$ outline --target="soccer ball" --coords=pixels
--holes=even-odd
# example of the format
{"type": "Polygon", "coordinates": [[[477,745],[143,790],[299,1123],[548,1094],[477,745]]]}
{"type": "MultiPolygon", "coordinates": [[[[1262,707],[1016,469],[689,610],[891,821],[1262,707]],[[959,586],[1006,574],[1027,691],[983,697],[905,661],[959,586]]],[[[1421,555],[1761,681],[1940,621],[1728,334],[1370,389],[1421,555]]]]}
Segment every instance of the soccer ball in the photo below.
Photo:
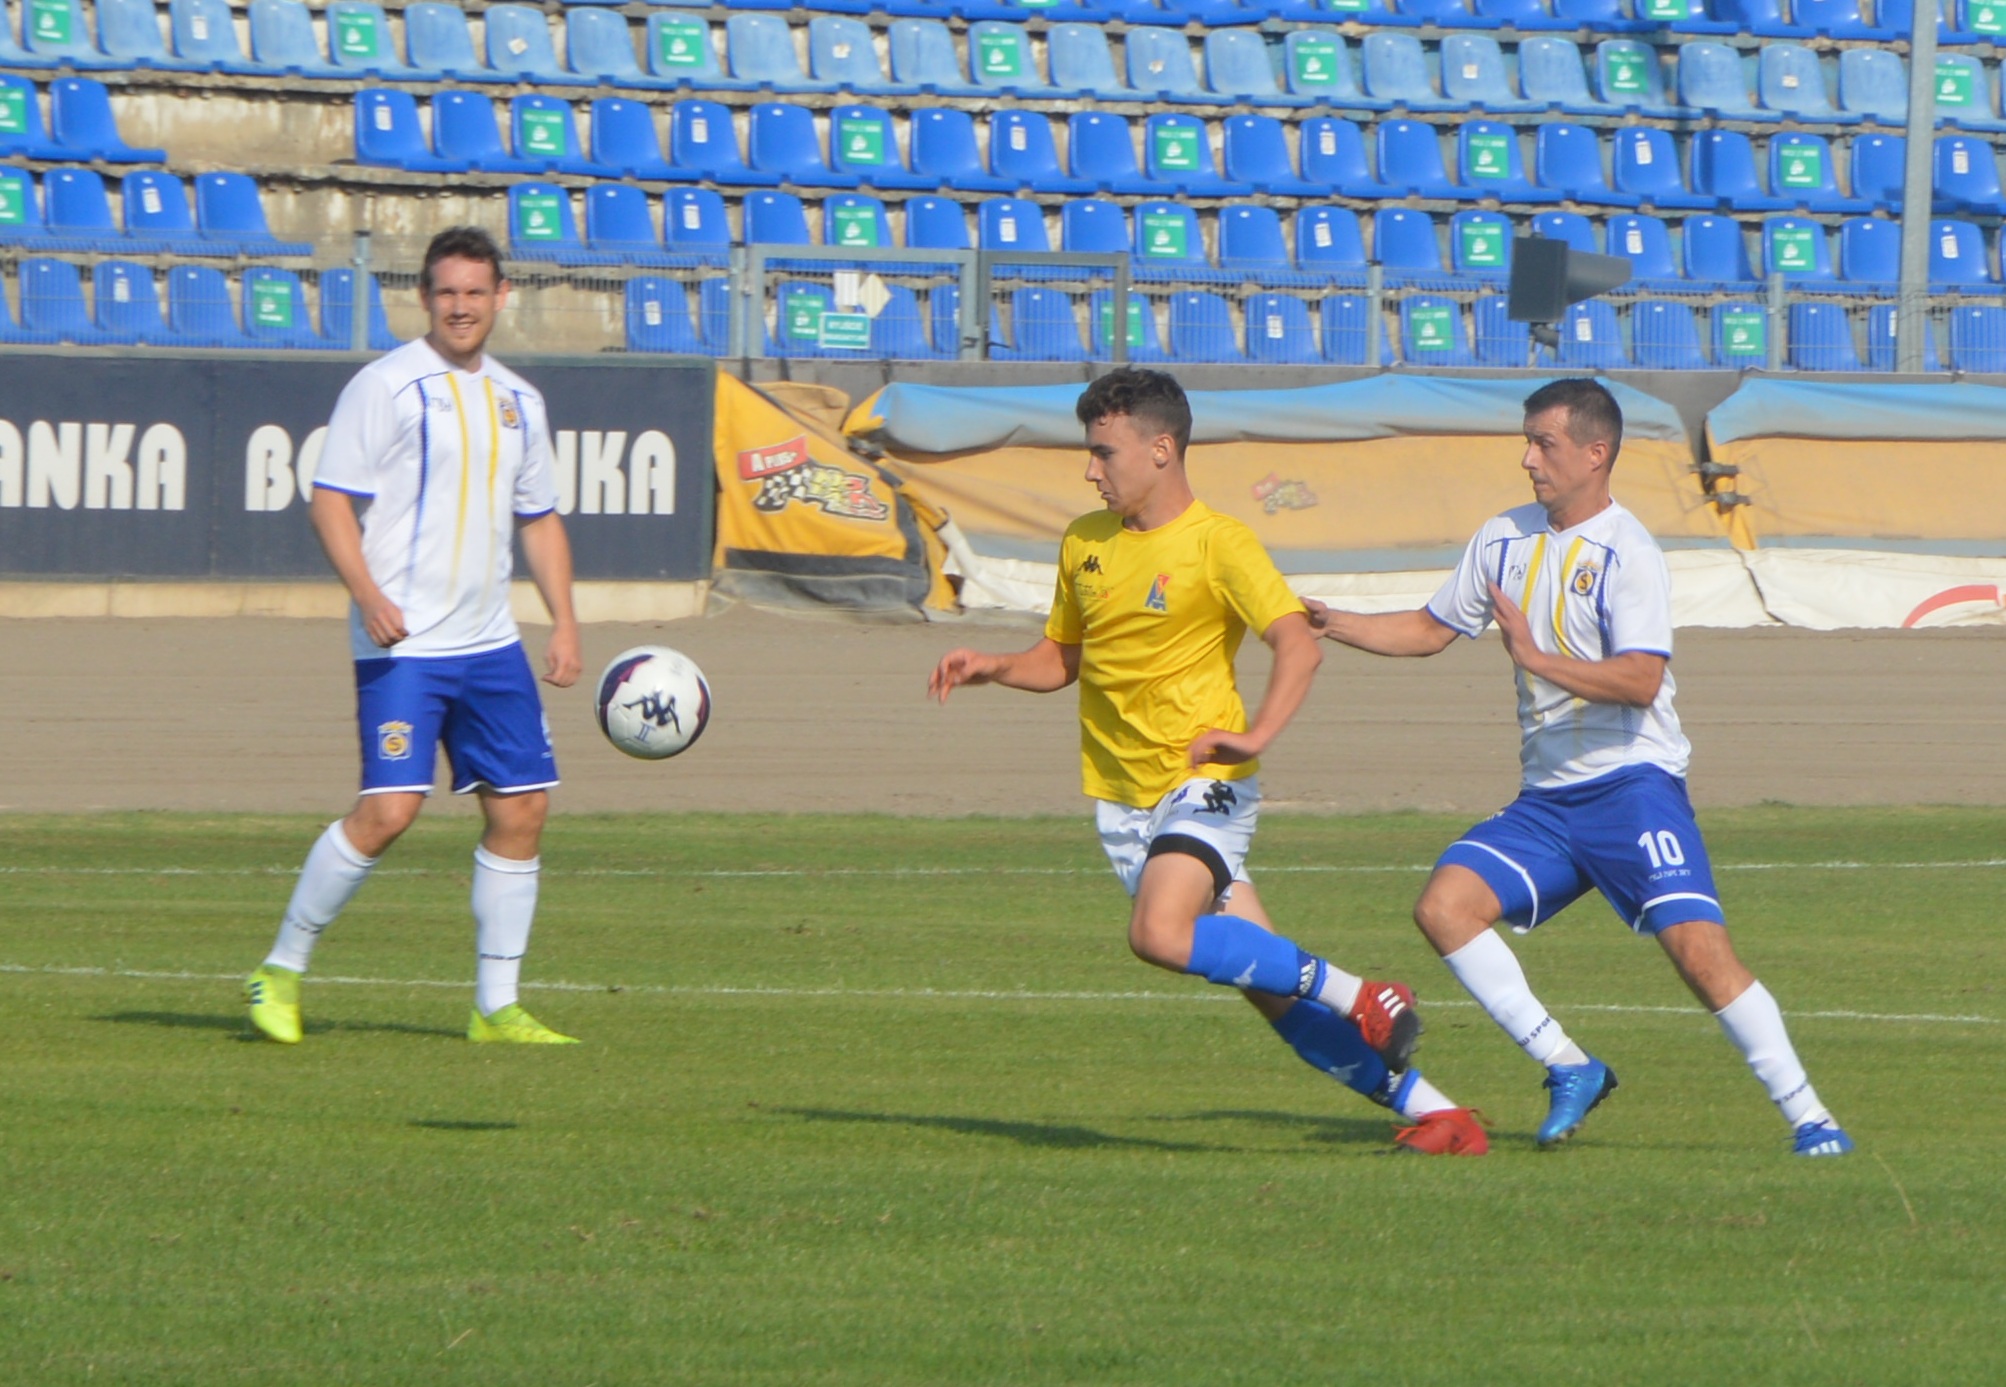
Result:
{"type": "Polygon", "coordinates": [[[681,653],[662,646],[645,646],[628,649],[613,660],[599,678],[595,710],[601,730],[616,749],[635,758],[654,760],[675,756],[695,743],[707,725],[711,705],[709,688],[698,665],[681,653]]]}

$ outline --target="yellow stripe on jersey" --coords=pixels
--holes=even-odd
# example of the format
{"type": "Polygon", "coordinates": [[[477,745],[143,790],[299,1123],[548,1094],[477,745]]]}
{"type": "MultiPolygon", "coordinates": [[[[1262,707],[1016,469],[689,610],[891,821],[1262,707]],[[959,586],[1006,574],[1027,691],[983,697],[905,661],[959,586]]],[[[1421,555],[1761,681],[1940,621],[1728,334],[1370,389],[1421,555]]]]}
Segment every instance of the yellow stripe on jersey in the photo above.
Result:
{"type": "Polygon", "coordinates": [[[454,375],[448,371],[446,378],[454,400],[460,440],[458,505],[449,581],[456,586],[461,560],[468,505],[468,476],[471,447],[463,398],[454,375]]]}
{"type": "Polygon", "coordinates": [[[1521,611],[1529,614],[1532,603],[1532,596],[1543,561],[1547,536],[1542,533],[1537,539],[1533,553],[1527,567],[1525,582],[1518,604],[1521,611]]]}
{"type": "Polygon", "coordinates": [[[1568,575],[1572,572],[1585,542],[1578,536],[1571,543],[1566,554],[1555,589],[1555,598],[1552,618],[1555,636],[1560,653],[1571,658],[1581,658],[1569,645],[1565,632],[1565,600],[1568,575]]]}
{"type": "MultiPolygon", "coordinates": [[[[489,444],[487,483],[485,489],[485,535],[488,541],[489,558],[492,557],[494,527],[494,492],[498,469],[501,432],[492,382],[490,378],[482,376],[487,408],[487,424],[489,444]]],[[[481,602],[485,605],[491,590],[494,564],[484,561],[482,572],[481,602]]]]}

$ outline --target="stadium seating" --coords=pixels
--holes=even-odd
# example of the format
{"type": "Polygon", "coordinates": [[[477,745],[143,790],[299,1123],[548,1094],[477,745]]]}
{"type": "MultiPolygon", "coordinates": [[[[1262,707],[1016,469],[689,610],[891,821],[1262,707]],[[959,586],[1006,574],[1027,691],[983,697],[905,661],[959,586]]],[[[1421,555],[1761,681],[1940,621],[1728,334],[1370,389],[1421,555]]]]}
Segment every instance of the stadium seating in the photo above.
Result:
{"type": "Polygon", "coordinates": [[[809,25],[810,76],[812,81],[861,95],[902,93],[912,90],[890,81],[879,63],[871,29],[859,19],[823,14],[812,19],[809,25]]]}
{"type": "MultiPolygon", "coordinates": [[[[1092,194],[1103,186],[1089,177],[1070,177],[1062,171],[1049,118],[1041,113],[1001,109],[989,118],[989,139],[990,171],[1019,189],[1051,194],[1092,194]]],[[[1127,147],[1127,123],[1117,116],[1105,116],[1104,120],[1120,126],[1122,146],[1127,147]]]]}
{"type": "Polygon", "coordinates": [[[1858,353],[1851,322],[1843,306],[1816,302],[1797,302],[1790,306],[1788,322],[1788,361],[1793,369],[1815,371],[1858,371],[1864,368],[1858,353]]]}
{"type": "Polygon", "coordinates": [[[509,109],[509,123],[512,145],[516,159],[541,165],[538,171],[590,176],[605,172],[587,158],[577,133],[570,102],[539,94],[524,94],[511,98],[509,109]]]}
{"type": "Polygon", "coordinates": [[[623,15],[611,11],[593,8],[576,8],[567,12],[565,18],[567,70],[574,74],[614,85],[634,87],[659,84],[643,73],[637,58],[632,34],[623,15]]]}
{"type": "Polygon", "coordinates": [[[94,325],[103,343],[115,345],[171,345],[171,337],[163,316],[157,288],[151,269],[138,264],[116,260],[101,260],[93,266],[92,280],[93,286],[94,325]]]}
{"type": "MultiPolygon", "coordinates": [[[[1206,87],[1211,94],[1257,104],[1306,104],[1305,98],[1286,95],[1282,92],[1265,37],[1257,32],[1241,29],[1221,29],[1208,34],[1204,44],[1206,87]]],[[[1055,68],[1054,82],[1063,84],[1055,68]]]]}
{"type": "Polygon", "coordinates": [[[51,248],[84,253],[124,254],[143,247],[135,247],[115,225],[102,176],[92,170],[66,167],[50,169],[43,177],[44,216],[51,248]]]}
{"type": "Polygon", "coordinates": [[[1950,367],[1957,371],[1995,374],[2006,373],[2006,307],[1965,305],[1950,310],[1950,367]]]}
{"type": "Polygon", "coordinates": [[[550,262],[573,266],[605,263],[606,258],[584,250],[567,190],[550,183],[525,182],[512,185],[508,190],[510,254],[520,260],[550,262]]]}
{"type": "MultiPolygon", "coordinates": [[[[331,347],[344,348],[352,343],[355,271],[343,268],[322,271],[319,280],[321,316],[321,336],[331,347]]],[[[368,276],[368,350],[382,352],[394,349],[399,343],[389,329],[380,285],[374,276],[368,276]]]]}
{"type": "Polygon", "coordinates": [[[490,173],[539,173],[551,170],[550,160],[518,158],[504,148],[493,104],[485,94],[461,90],[442,90],[432,99],[432,127],[436,156],[472,170],[490,173]]]}
{"type": "Polygon", "coordinates": [[[356,94],[354,113],[355,158],[359,164],[397,168],[420,173],[464,173],[471,167],[463,160],[438,158],[431,150],[425,136],[414,96],[404,91],[364,89],[356,94]]]}
{"type": "Polygon", "coordinates": [[[167,273],[168,328],[178,345],[221,348],[247,348],[254,344],[240,327],[229,283],[221,270],[206,266],[175,265],[167,273]]]}
{"type": "Polygon", "coordinates": [[[1472,209],[1454,213],[1449,222],[1450,262],[1457,278],[1476,281],[1502,280],[1509,272],[1514,231],[1511,220],[1498,212],[1472,209]]]}
{"type": "Polygon", "coordinates": [[[1722,129],[1695,131],[1689,146],[1689,185],[1694,193],[1714,198],[1718,207],[1744,212],[1785,211],[1792,207],[1791,199],[1769,196],[1761,186],[1752,144],[1746,133],[1722,129]]]}
{"type": "Polygon", "coordinates": [[[986,199],[977,208],[979,247],[985,250],[1009,252],[1048,253],[1051,248],[1043,211],[1036,203],[1012,197],[986,199]]]}
{"type": "Polygon", "coordinates": [[[1561,322],[1556,325],[1559,341],[1555,359],[1561,368],[1571,370],[1601,370],[1624,369],[1632,364],[1622,341],[1620,324],[1614,307],[1605,300],[1595,299],[1570,305],[1561,322]]]}
{"type": "Polygon", "coordinates": [[[1834,105],[1827,90],[1819,55],[1809,48],[1790,43],[1765,44],[1758,57],[1757,92],[1762,108],[1796,121],[1831,123],[1856,123],[1863,118],[1857,113],[1841,111],[1834,105]]]}
{"type": "Polygon", "coordinates": [[[605,174],[661,181],[679,181],[695,178],[694,173],[674,168],[665,160],[651,110],[646,104],[619,97],[595,98],[590,107],[590,162],[605,174]]]}
{"type": "Polygon", "coordinates": [[[969,82],[962,70],[953,39],[945,24],[938,19],[894,19],[886,30],[892,81],[929,94],[944,96],[970,96],[982,94],[982,89],[969,82]]]}
{"type": "Polygon", "coordinates": [[[924,196],[908,200],[904,206],[906,245],[916,249],[965,250],[972,248],[965,207],[950,198],[924,196]]]}
{"type": "Polygon", "coordinates": [[[1402,342],[1401,359],[1410,365],[1450,367],[1477,365],[1469,346],[1460,307],[1453,299],[1418,293],[1401,300],[1400,311],[1402,342]]]}
{"type": "Polygon", "coordinates": [[[1904,60],[1894,52],[1864,48],[1850,48],[1840,52],[1838,64],[1839,105],[1842,110],[1883,124],[1902,125],[1906,122],[1908,102],[1908,77],[1904,60]]]}
{"type": "Polygon", "coordinates": [[[1760,369],[1768,364],[1769,334],[1767,309],[1760,302],[1730,301],[1714,305],[1711,311],[1711,351],[1716,368],[1737,370],[1760,369]]]}
{"type": "MultiPolygon", "coordinates": [[[[1672,100],[1666,90],[1664,68],[1655,48],[1632,39],[1606,39],[1597,43],[1592,73],[1592,88],[1600,102],[1653,118],[1688,119],[1699,113],[1672,100]]],[[[1556,0],[1557,13],[1569,0],[1556,0]]]]}
{"type": "MultiPolygon", "coordinates": [[[[1100,23],[1058,22],[1046,30],[1046,38],[1050,74],[1054,85],[1087,93],[1100,100],[1137,100],[1140,95],[1129,89],[1117,74],[1107,36],[1100,23]]],[[[1042,326],[1036,330],[1038,342],[1044,344],[1045,334],[1042,326]]],[[[1047,306],[1041,303],[1033,306],[1035,311],[1043,313],[1047,306]]]]}
{"type": "Polygon", "coordinates": [[[23,6],[20,47],[30,57],[79,69],[127,65],[120,58],[107,56],[95,46],[79,0],[31,0],[23,6]]]}
{"type": "MultiPolygon", "coordinates": [[[[1163,349],[1150,302],[1142,296],[1131,294],[1126,301],[1125,347],[1128,361],[1135,364],[1167,364],[1169,359],[1163,349]]],[[[1114,308],[1112,291],[1096,290],[1089,297],[1091,355],[1093,360],[1111,360],[1114,332],[1114,308]]]]}
{"type": "Polygon", "coordinates": [[[1133,210],[1134,253],[1136,274],[1142,278],[1183,279],[1204,275],[1210,268],[1201,231],[1194,210],[1180,204],[1156,201],[1138,203],[1133,210]]]}
{"type": "Polygon", "coordinates": [[[627,351],[658,352],[701,356],[706,350],[692,319],[687,291],[681,282],[654,276],[637,276],[628,280],[625,287],[625,334],[627,351]]]}
{"type": "Polygon", "coordinates": [[[1458,195],[1517,203],[1539,203],[1561,201],[1561,191],[1535,186],[1526,178],[1517,132],[1511,126],[1489,121],[1465,121],[1459,126],[1457,148],[1458,195]]]}
{"type": "Polygon", "coordinates": [[[438,0],[414,0],[403,11],[407,49],[413,66],[435,72],[452,81],[512,81],[514,77],[491,70],[476,53],[466,11],[456,4],[442,3],[438,0]]]}
{"type": "Polygon", "coordinates": [[[1899,283],[1901,230],[1898,223],[1877,217],[1854,217],[1843,222],[1839,228],[1837,266],[1838,275],[1844,282],[1891,291],[1899,283]]]}
{"type": "Polygon", "coordinates": [[[1517,50],[1519,80],[1525,100],[1536,108],[1583,115],[1613,115],[1621,108],[1597,99],[1589,91],[1587,74],[1579,48],[1570,39],[1548,36],[1523,38],[1517,50]]]}
{"type": "Polygon", "coordinates": [[[1682,227],[1685,276],[1697,285],[1704,284],[1732,292],[1746,289],[1758,281],[1750,261],[1742,227],[1732,219],[1713,215],[1699,215],[1687,219],[1682,227]]]}
{"type": "Polygon", "coordinates": [[[1014,291],[1011,298],[1011,358],[1019,360],[1046,361],[1085,361],[1088,355],[1070,297],[1063,292],[1035,287],[1023,287],[1014,291]]]}
{"type": "Polygon", "coordinates": [[[261,70],[248,60],[239,41],[228,0],[170,0],[169,15],[173,54],[181,65],[205,70],[237,74],[256,74],[261,70]]]}
{"type": "Polygon", "coordinates": [[[728,259],[732,236],[723,198],[714,189],[670,189],[664,198],[663,239],[669,251],[681,257],[690,257],[703,264],[724,264],[728,259]]]}
{"type": "Polygon", "coordinates": [[[166,160],[166,151],[156,148],[138,148],[127,145],[120,136],[105,84],[92,79],[62,76],[50,84],[50,134],[54,142],[66,151],[66,157],[117,163],[160,163],[166,160]]]}
{"type": "Polygon", "coordinates": [[[554,45],[544,12],[523,3],[490,4],[482,13],[486,42],[486,65],[495,72],[514,79],[545,85],[592,84],[597,80],[565,71],[556,60],[554,45]]]}
{"type": "Polygon", "coordinates": [[[833,107],[829,113],[829,168],[836,174],[856,178],[861,184],[882,189],[931,191],[941,186],[938,180],[909,171],[901,160],[896,134],[890,116],[878,108],[854,105],[833,107]]]}
{"type": "Polygon", "coordinates": [[[2003,290],[1999,276],[1995,273],[1981,227],[1968,222],[1949,220],[1936,220],[1931,223],[1929,238],[1930,260],[1928,276],[1932,293],[1996,294],[2003,290]]]}
{"type": "Polygon", "coordinates": [[[1283,78],[1287,92],[1293,96],[1351,108],[1389,110],[1392,102],[1365,96],[1345,36],[1332,29],[1301,29],[1290,32],[1283,42],[1283,78]]]}
{"type": "Polygon", "coordinates": [[[61,160],[79,157],[55,142],[46,134],[36,85],[26,78],[0,73],[0,158],[15,159],[61,160]]]}
{"type": "Polygon", "coordinates": [[[675,102],[669,109],[669,158],[673,166],[699,174],[706,181],[735,186],[776,186],[782,181],[779,174],[755,171],[747,166],[741,153],[731,108],[708,100],[691,99],[675,102]]]}
{"type": "Polygon", "coordinates": [[[1192,115],[1181,113],[1161,113],[1148,117],[1143,133],[1145,175],[1159,186],[1174,187],[1183,197],[1220,198],[1248,196],[1255,190],[1249,185],[1220,178],[1215,166],[1205,123],[1192,115]]]}
{"type": "Polygon", "coordinates": [[[1361,46],[1363,91],[1375,99],[1394,103],[1416,112],[1468,110],[1467,103],[1445,98],[1437,87],[1420,40],[1412,35],[1379,31],[1366,34],[1361,46]]]}
{"type": "Polygon", "coordinates": [[[619,263],[642,266],[667,266],[676,262],[666,252],[654,226],[652,213],[645,190],[631,184],[597,183],[585,191],[584,243],[589,250],[619,263]]]}
{"type": "MultiPolygon", "coordinates": [[[[1541,123],[1535,139],[1535,176],[1540,189],[1576,202],[1600,206],[1637,207],[1643,199],[1635,192],[1619,192],[1610,187],[1604,172],[1602,148],[1593,129],[1565,122],[1541,123]]],[[[1627,129],[1616,133],[1619,141],[1633,133],[1627,129]]]]}
{"type": "Polygon", "coordinates": [[[1682,302],[1658,300],[1638,300],[1631,307],[1632,349],[1636,367],[1647,370],[1702,370],[1708,366],[1702,347],[1697,320],[1692,307],[1682,302]]]}
{"type": "Polygon", "coordinates": [[[963,109],[929,107],[913,112],[909,128],[911,166],[915,174],[935,180],[936,185],[965,192],[1011,193],[1018,190],[1014,182],[989,174],[979,151],[972,115],[963,109]]]}
{"type": "Polygon", "coordinates": [[[2006,192],[2002,192],[1997,157],[1990,142],[1960,135],[1949,135],[1936,138],[1933,149],[1933,189],[1935,210],[1969,214],[2006,215],[2006,192]]]}
{"type": "Polygon", "coordinates": [[[160,28],[153,0],[97,0],[95,7],[98,30],[98,46],[105,56],[121,65],[139,68],[195,70],[205,69],[209,64],[199,59],[185,59],[171,52],[160,28]]]}
{"type": "MultiPolygon", "coordinates": [[[[1447,278],[1434,223],[1426,213],[1399,207],[1381,208],[1373,217],[1372,258],[1381,266],[1384,283],[1396,287],[1412,284],[1437,285],[1447,278]]],[[[1443,349],[1431,341],[1429,350],[1443,349]]]]}
{"type": "Polygon", "coordinates": [[[1070,199],[1060,210],[1060,249],[1068,253],[1099,254],[1133,254],[1133,235],[1127,211],[1115,203],[1100,198],[1070,199]]]}
{"type": "Polygon", "coordinates": [[[1898,135],[1863,135],[1853,138],[1849,149],[1851,190],[1853,195],[1872,204],[1876,211],[1898,212],[1904,200],[1906,138],[1898,135]]]}
{"type": "Polygon", "coordinates": [[[367,77],[381,80],[438,81],[443,73],[423,70],[408,64],[398,53],[387,15],[382,6],[362,0],[333,0],[324,11],[330,62],[350,77],[367,77]]]}
{"type": "Polygon", "coordinates": [[[1372,312],[1370,300],[1361,295],[1326,295],[1321,301],[1319,314],[1321,343],[1324,361],[1334,364],[1361,366],[1382,364],[1383,348],[1377,340],[1377,321],[1372,312]]]}
{"type": "Polygon", "coordinates": [[[1326,206],[1303,208],[1296,215],[1294,225],[1294,245],[1298,270],[1347,286],[1364,285],[1367,277],[1367,259],[1357,214],[1347,208],[1326,206]]]}
{"type": "Polygon", "coordinates": [[[123,176],[120,190],[125,232],[134,242],[134,247],[180,254],[236,254],[236,245],[206,240],[198,235],[186,188],[178,176],[152,171],[137,171],[123,176]]]}
{"type": "Polygon", "coordinates": [[[20,327],[40,341],[87,345],[106,345],[105,340],[95,325],[84,299],[81,275],[76,264],[42,257],[23,259],[19,265],[20,327]]]}
{"type": "Polygon", "coordinates": [[[1588,253],[1601,253],[1595,239],[1594,225],[1584,214],[1570,212],[1548,211],[1537,214],[1531,219],[1530,234],[1563,242],[1573,249],[1588,253]]]}
{"type": "Polygon", "coordinates": [[[1444,98],[1492,114],[1538,111],[1547,104],[1512,91],[1503,52],[1497,40],[1488,34],[1450,34],[1441,39],[1439,54],[1444,98]]]}
{"type": "Polygon", "coordinates": [[[711,90],[749,90],[755,84],[725,76],[713,40],[711,26],[702,19],[673,14],[649,16],[644,40],[649,83],[657,86],[711,90]]]}
{"type": "Polygon", "coordinates": [[[1292,268],[1279,214],[1274,208],[1260,205],[1237,204],[1221,210],[1218,219],[1218,260],[1221,269],[1257,275],[1288,273],[1292,268]]]}
{"type": "Polygon", "coordinates": [[[1810,219],[1791,216],[1766,219],[1762,228],[1762,274],[1783,274],[1798,289],[1829,283],[1834,278],[1829,245],[1823,227],[1810,219]]]}
{"type": "Polygon", "coordinates": [[[812,114],[807,108],[783,103],[761,103],[753,106],[748,113],[748,163],[754,171],[778,176],[785,183],[805,187],[856,188],[861,180],[855,175],[832,171],[826,164],[812,114]]]}
{"type": "Polygon", "coordinates": [[[1836,155],[1826,137],[1797,131],[1778,135],[1770,141],[1768,152],[1769,188],[1775,197],[1793,203],[1796,209],[1817,213],[1864,213],[1873,211],[1874,203],[1869,199],[1844,195],[1837,186],[1836,155]]]}
{"type": "Polygon", "coordinates": [[[1431,199],[1454,199],[1469,192],[1450,182],[1444,165],[1436,126],[1400,118],[1379,121],[1374,130],[1380,179],[1398,194],[1431,199]]]}
{"type": "MultiPolygon", "coordinates": [[[[1226,103],[1232,98],[1204,91],[1199,82],[1188,41],[1180,30],[1150,27],[1128,29],[1124,42],[1127,65],[1127,85],[1135,92],[1158,99],[1170,99],[1182,103],[1226,103]]],[[[971,28],[971,44],[977,39],[976,29],[971,28]]]]}
{"type": "Polygon", "coordinates": [[[46,239],[47,233],[34,181],[25,170],[0,166],[0,243],[15,246],[31,246],[46,239]]]}
{"type": "Polygon", "coordinates": [[[1604,254],[1624,256],[1632,261],[1633,283],[1642,288],[1666,288],[1683,287],[1683,272],[1675,262],[1668,228],[1662,219],[1651,215],[1630,214],[1613,216],[1606,222],[1604,254]]]}
{"type": "Polygon", "coordinates": [[[1670,131],[1652,127],[1626,127],[1615,132],[1612,162],[1615,188],[1623,195],[1640,198],[1641,205],[1657,210],[1709,210],[1719,205],[1716,196],[1688,189],[1680,173],[1678,153],[1670,131]]]}
{"type": "Polygon", "coordinates": [[[1528,324],[1509,321],[1507,300],[1501,295],[1492,294],[1480,297],[1472,305],[1472,353],[1479,365],[1522,368],[1533,362],[1531,339],[1528,324]]]}
{"type": "Polygon", "coordinates": [[[761,190],[747,194],[742,205],[744,242],[749,245],[807,246],[813,243],[807,220],[805,207],[800,198],[789,192],[761,190]]]}
{"type": "MultiPolygon", "coordinates": [[[[1867,320],[1868,370],[1893,373],[1898,365],[1898,309],[1896,304],[1878,304],[1870,307],[1867,320]]],[[[1935,322],[1930,321],[1925,337],[1924,370],[1937,373],[1943,369],[1938,347],[1935,322]]]]}
{"type": "Polygon", "coordinates": [[[275,74],[338,79],[349,75],[325,57],[315,34],[311,10],[298,0],[250,0],[248,19],[252,59],[260,69],[275,74]]]}
{"type": "Polygon", "coordinates": [[[1299,176],[1290,154],[1287,131],[1277,118],[1258,115],[1234,115],[1222,121],[1224,177],[1234,182],[1246,184],[1265,195],[1283,197],[1329,197],[1336,188],[1299,176]]]}
{"type": "Polygon", "coordinates": [[[1313,117],[1303,122],[1300,128],[1300,155],[1302,177],[1307,181],[1334,188],[1344,196],[1367,200],[1400,196],[1402,191],[1375,177],[1370,166],[1362,132],[1353,121],[1335,117],[1313,117]]]}

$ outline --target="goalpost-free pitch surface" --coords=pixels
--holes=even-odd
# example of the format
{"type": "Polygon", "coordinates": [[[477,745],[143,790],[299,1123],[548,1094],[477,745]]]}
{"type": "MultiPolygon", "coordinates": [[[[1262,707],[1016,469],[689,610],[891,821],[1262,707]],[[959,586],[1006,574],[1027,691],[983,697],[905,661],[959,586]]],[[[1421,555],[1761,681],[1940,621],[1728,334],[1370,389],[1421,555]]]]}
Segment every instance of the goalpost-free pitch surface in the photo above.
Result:
{"type": "Polygon", "coordinates": [[[1418,804],[1452,813],[1270,814],[1251,863],[1280,922],[1352,966],[1416,981],[1429,1022],[1421,1067],[1496,1124],[1484,1160],[1388,1158],[1385,1116],[1296,1062],[1239,1001],[1126,958],[1121,903],[1078,806],[1066,702],[975,689],[942,713],[918,701],[925,668],[949,643],[1012,644],[1027,631],[841,627],[739,617],[592,633],[594,660],[649,638],[695,653],[718,684],[719,720],[686,763],[629,767],[595,744],[573,693],[551,699],[568,786],[587,809],[554,824],[526,1002],[586,1045],[533,1052],[465,1044],[472,938],[465,905],[471,825],[457,810],[424,821],[326,938],[307,986],[308,1041],[291,1050],[248,1039],[234,983],[262,953],[300,855],[351,785],[338,631],[319,623],[2,623],[0,814],[0,1335],[14,1380],[42,1383],[1293,1382],[1986,1381],[2006,1367],[1998,1080],[2006,1017],[1996,903],[2006,882],[1990,632],[1891,638],[1681,634],[1682,702],[1699,751],[1694,784],[1741,949],[1783,1003],[1814,1079],[1861,1143],[1846,1161],[1800,1161],[1743,1065],[1656,954],[1591,898],[1520,944],[1543,999],[1624,1081],[1568,1148],[1535,1152],[1540,1076],[1458,992],[1405,920],[1426,863],[1457,828],[1511,793],[1510,689],[1494,642],[1427,664],[1354,666],[1336,652],[1310,708],[1265,775],[1273,798],[1326,809],[1418,804]]]}

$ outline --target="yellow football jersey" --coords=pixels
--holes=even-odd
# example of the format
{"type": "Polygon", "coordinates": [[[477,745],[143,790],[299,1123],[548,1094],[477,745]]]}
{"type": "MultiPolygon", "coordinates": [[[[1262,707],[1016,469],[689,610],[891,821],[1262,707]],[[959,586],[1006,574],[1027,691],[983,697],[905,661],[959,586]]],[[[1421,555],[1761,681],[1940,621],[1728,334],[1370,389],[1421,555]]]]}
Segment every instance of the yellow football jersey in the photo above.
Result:
{"type": "Polygon", "coordinates": [[[1235,684],[1234,659],[1248,628],[1260,633],[1287,613],[1304,611],[1254,534],[1242,523],[1195,501],[1178,519],[1150,531],[1127,531],[1113,511],[1091,513],[1071,523],[1062,542],[1054,601],[1045,634],[1056,642],[1082,646],[1079,683],[1084,789],[1091,796],[1146,809],[1194,774],[1234,780],[1255,774],[1259,763],[1191,769],[1185,759],[1191,742],[1206,729],[1246,730],[1246,713],[1235,684]]]}

